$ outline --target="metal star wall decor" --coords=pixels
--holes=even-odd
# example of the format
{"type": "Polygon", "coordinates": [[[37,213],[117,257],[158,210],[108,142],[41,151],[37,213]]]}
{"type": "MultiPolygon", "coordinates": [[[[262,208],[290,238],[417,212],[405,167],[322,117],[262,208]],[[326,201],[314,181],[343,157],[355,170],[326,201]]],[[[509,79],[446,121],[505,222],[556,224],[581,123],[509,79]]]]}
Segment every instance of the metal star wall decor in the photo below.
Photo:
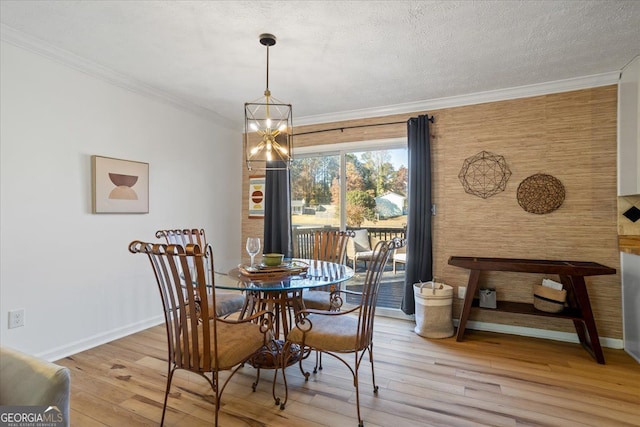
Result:
{"type": "Polygon", "coordinates": [[[483,151],[473,156],[465,159],[463,166],[458,176],[466,192],[485,199],[505,190],[507,181],[511,175],[510,171],[503,156],[494,154],[486,151],[483,151]]]}

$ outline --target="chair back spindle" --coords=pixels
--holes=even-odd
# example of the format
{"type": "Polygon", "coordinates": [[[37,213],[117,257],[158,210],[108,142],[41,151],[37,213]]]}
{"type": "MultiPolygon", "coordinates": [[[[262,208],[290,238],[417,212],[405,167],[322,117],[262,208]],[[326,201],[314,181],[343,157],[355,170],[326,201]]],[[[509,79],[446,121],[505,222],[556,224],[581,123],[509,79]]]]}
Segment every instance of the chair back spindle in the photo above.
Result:
{"type": "Polygon", "coordinates": [[[348,240],[349,238],[354,236],[354,232],[350,231],[320,230],[316,230],[314,234],[313,251],[313,259],[327,261],[342,264],[344,264],[346,260],[346,251],[348,240]]]}

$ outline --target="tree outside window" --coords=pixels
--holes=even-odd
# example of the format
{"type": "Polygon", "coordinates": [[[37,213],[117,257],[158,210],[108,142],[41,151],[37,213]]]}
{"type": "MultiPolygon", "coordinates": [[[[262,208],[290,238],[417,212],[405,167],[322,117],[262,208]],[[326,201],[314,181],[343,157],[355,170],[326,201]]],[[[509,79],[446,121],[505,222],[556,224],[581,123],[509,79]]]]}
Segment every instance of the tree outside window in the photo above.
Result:
{"type": "MultiPolygon", "coordinates": [[[[344,153],[346,168],[344,173],[346,200],[345,206],[347,227],[369,227],[373,225],[383,227],[400,227],[406,225],[407,169],[405,165],[407,161],[407,149],[378,150],[344,153]]],[[[337,154],[298,159],[294,161],[291,169],[292,187],[292,205],[304,204],[303,208],[295,208],[293,224],[315,226],[330,225],[345,228],[340,223],[340,215],[342,203],[340,199],[341,189],[340,158],[337,154]]]]}

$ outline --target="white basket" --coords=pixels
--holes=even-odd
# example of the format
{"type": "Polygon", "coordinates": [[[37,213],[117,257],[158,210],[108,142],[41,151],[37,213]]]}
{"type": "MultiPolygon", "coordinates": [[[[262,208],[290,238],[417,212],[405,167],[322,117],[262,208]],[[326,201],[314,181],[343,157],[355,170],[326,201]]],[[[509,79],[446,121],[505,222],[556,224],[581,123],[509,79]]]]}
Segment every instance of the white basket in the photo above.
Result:
{"type": "Polygon", "coordinates": [[[430,281],[429,282],[417,283],[413,285],[415,304],[415,314],[416,326],[414,330],[418,335],[428,338],[444,338],[451,337],[454,332],[452,320],[452,309],[453,287],[442,283],[430,281]]]}

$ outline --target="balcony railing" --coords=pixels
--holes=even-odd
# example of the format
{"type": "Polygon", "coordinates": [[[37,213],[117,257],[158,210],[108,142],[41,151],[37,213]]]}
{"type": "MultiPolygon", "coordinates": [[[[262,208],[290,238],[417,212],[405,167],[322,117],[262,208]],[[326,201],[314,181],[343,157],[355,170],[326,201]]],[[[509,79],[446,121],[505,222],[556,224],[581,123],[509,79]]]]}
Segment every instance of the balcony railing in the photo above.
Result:
{"type": "MultiPolygon", "coordinates": [[[[316,230],[338,230],[338,227],[324,226],[326,227],[298,227],[294,226],[293,232],[294,250],[294,256],[300,258],[312,258],[313,254],[314,234],[316,230]]],[[[370,238],[374,237],[380,240],[390,240],[396,237],[405,238],[406,232],[406,227],[366,227],[370,238]]],[[[361,229],[356,227],[347,227],[348,230],[354,230],[361,229]]]]}
{"type": "MultiPolygon", "coordinates": [[[[404,269],[399,269],[396,273],[391,270],[391,265],[388,265],[382,279],[382,284],[379,296],[377,302],[378,307],[395,310],[399,310],[401,305],[404,293],[404,269]]],[[[337,230],[340,228],[331,226],[321,227],[306,227],[294,226],[293,232],[294,248],[294,256],[300,258],[306,258],[308,259],[313,257],[313,241],[315,230],[337,230]]],[[[395,237],[405,238],[406,232],[406,227],[387,227],[383,228],[369,227],[362,227],[368,229],[369,237],[373,237],[383,240],[389,240],[395,237]]],[[[365,276],[361,274],[350,281],[346,284],[346,288],[357,291],[362,290],[362,282],[365,276]]],[[[347,303],[357,303],[356,301],[347,296],[347,303]]],[[[359,229],[354,227],[348,227],[349,231],[359,229]]]]}

